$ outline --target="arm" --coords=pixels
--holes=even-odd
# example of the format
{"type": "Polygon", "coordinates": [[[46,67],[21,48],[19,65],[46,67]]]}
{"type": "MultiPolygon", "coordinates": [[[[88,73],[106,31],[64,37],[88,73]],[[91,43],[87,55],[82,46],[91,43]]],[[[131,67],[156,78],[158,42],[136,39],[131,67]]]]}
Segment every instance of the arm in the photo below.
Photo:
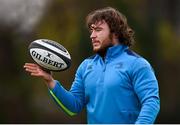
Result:
{"type": "Polygon", "coordinates": [[[41,69],[38,65],[31,63],[26,63],[24,66],[25,70],[31,74],[32,76],[41,77],[45,80],[45,84],[48,86],[49,90],[50,93],[53,98],[62,109],[71,116],[76,114],[76,113],[81,111],[84,105],[84,87],[83,87],[81,74],[80,67],[76,74],[76,77],[72,87],[70,91],[68,91],[63,88],[58,81],[54,80],[51,74],[41,69]]]}
{"type": "Polygon", "coordinates": [[[82,82],[82,79],[81,68],[78,68],[76,75],[75,74],[75,79],[71,87],[70,91],[65,90],[58,81],[55,80],[56,85],[55,86],[53,89],[50,89],[50,93],[53,98],[62,109],[68,114],[72,116],[81,111],[83,108],[85,104],[85,97],[84,90],[84,86],[82,82]]]}
{"type": "Polygon", "coordinates": [[[133,68],[134,70],[133,75],[133,79],[134,89],[140,101],[141,105],[141,110],[138,117],[136,121],[136,124],[141,124],[145,123],[146,124],[150,124],[154,123],[155,120],[160,109],[160,103],[159,92],[158,83],[154,73],[149,63],[144,60],[138,59],[133,68]]]}

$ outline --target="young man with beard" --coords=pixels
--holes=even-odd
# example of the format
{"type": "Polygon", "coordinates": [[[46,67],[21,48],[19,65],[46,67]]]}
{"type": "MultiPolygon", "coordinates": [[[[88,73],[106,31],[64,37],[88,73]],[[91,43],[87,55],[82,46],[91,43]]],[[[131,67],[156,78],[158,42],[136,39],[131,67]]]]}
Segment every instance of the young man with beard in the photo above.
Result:
{"type": "Polygon", "coordinates": [[[125,16],[115,9],[110,7],[107,7],[102,9],[96,10],[90,13],[87,17],[86,21],[88,27],[90,31],[90,37],[92,42],[93,50],[97,54],[84,60],[80,65],[77,70],[74,81],[69,91],[65,90],[59,81],[53,79],[52,75],[42,70],[38,65],[30,63],[26,63],[24,67],[26,71],[31,73],[32,76],[42,77],[49,88],[50,93],[54,99],[62,109],[70,115],[74,115],[80,112],[85,106],[87,111],[87,117],[88,123],[107,123],[142,124],[140,123],[150,124],[154,123],[160,108],[160,104],[158,84],[157,80],[151,66],[145,59],[138,55],[129,48],[132,44],[134,40],[133,37],[133,30],[129,27],[125,16]]]}

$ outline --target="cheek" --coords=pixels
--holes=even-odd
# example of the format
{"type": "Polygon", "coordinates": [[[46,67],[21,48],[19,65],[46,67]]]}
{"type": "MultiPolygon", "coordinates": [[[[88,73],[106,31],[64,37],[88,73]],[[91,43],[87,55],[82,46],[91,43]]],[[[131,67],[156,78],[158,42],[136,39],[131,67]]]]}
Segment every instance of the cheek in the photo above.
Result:
{"type": "Polygon", "coordinates": [[[109,39],[109,34],[105,32],[101,33],[99,35],[99,40],[103,41],[109,39]]]}

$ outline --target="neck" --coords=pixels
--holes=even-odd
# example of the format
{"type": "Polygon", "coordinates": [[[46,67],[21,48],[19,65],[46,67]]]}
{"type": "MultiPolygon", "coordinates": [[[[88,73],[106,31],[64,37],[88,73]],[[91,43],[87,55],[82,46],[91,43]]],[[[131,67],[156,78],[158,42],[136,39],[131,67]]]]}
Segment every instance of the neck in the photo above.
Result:
{"type": "Polygon", "coordinates": [[[116,45],[120,44],[119,40],[120,39],[114,38],[112,42],[114,44],[112,45],[116,45]]]}
{"type": "Polygon", "coordinates": [[[98,53],[103,59],[103,61],[106,55],[107,51],[107,49],[111,46],[107,47],[99,52],[98,53]]]}
{"type": "Polygon", "coordinates": [[[98,53],[103,59],[103,61],[105,57],[107,52],[107,49],[110,47],[120,44],[119,40],[116,38],[114,37],[116,36],[113,36],[112,41],[112,43],[108,46],[99,52],[98,53]]]}

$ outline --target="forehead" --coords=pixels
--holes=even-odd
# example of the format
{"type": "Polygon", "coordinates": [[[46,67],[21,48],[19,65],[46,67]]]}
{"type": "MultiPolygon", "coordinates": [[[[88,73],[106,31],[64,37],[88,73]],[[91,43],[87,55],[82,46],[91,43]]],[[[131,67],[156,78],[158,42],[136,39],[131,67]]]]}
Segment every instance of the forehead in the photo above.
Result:
{"type": "Polygon", "coordinates": [[[91,30],[92,29],[101,27],[102,28],[108,27],[108,24],[104,21],[100,21],[96,22],[90,25],[91,30]]]}

